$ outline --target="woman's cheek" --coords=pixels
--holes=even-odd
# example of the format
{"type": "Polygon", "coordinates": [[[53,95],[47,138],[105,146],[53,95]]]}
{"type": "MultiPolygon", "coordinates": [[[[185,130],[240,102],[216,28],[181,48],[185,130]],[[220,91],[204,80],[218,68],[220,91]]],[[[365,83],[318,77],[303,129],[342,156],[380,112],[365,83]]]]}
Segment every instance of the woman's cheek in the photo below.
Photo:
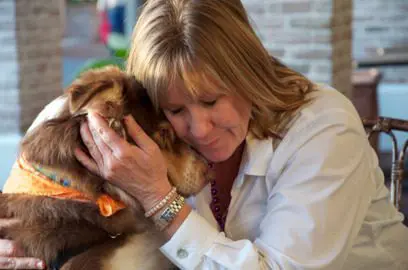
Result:
{"type": "Polygon", "coordinates": [[[186,126],[185,121],[183,121],[181,117],[177,117],[169,115],[169,116],[166,115],[168,120],[172,126],[176,133],[179,138],[185,137],[184,136],[186,132],[186,126]]]}

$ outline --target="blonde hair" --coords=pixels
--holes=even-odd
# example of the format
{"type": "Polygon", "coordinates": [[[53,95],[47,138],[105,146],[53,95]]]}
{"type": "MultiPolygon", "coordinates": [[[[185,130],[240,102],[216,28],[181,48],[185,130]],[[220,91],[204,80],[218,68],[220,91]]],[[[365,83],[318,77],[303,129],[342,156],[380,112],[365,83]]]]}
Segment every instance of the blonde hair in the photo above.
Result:
{"type": "Polygon", "coordinates": [[[132,44],[127,65],[127,71],[134,76],[147,88],[153,103],[158,107],[159,100],[165,95],[169,87],[178,77],[184,83],[190,96],[195,97],[206,90],[201,86],[216,81],[221,91],[232,94],[238,94],[252,103],[251,123],[249,129],[256,137],[261,139],[279,134],[291,119],[297,109],[307,102],[306,94],[313,90],[313,84],[302,75],[285,66],[267,52],[251,26],[245,10],[240,0],[148,0],[144,5],[133,33],[132,44]]]}

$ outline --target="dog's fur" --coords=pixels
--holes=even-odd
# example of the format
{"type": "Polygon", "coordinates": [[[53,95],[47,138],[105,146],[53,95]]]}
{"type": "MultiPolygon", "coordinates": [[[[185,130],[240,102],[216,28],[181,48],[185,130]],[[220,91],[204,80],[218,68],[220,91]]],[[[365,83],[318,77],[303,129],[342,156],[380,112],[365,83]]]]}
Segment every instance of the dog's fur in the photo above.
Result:
{"type": "Polygon", "coordinates": [[[140,204],[125,192],[111,185],[103,179],[87,170],[75,158],[74,149],[78,147],[88,152],[81,139],[79,130],[81,122],[85,121],[87,112],[93,109],[110,121],[112,128],[132,143],[121,122],[124,115],[131,114],[147,134],[157,143],[168,162],[168,178],[177,187],[179,192],[186,196],[196,193],[206,184],[207,164],[203,159],[177,138],[163,114],[156,111],[151,103],[146,91],[138,82],[115,67],[107,68],[86,72],[69,87],[66,92],[67,100],[58,116],[41,124],[28,133],[22,140],[20,152],[28,162],[40,165],[70,179],[72,187],[95,198],[104,193],[124,202],[128,207],[108,218],[101,216],[95,204],[69,200],[64,200],[47,197],[18,194],[0,194],[0,217],[17,217],[22,223],[6,230],[4,237],[13,239],[24,248],[26,255],[44,259],[47,264],[55,260],[59,252],[91,245],[93,247],[69,260],[62,269],[165,269],[171,267],[170,262],[158,251],[158,247],[165,242],[160,233],[155,231],[153,224],[146,218],[140,204]],[[114,238],[110,236],[121,235],[114,238]]]}

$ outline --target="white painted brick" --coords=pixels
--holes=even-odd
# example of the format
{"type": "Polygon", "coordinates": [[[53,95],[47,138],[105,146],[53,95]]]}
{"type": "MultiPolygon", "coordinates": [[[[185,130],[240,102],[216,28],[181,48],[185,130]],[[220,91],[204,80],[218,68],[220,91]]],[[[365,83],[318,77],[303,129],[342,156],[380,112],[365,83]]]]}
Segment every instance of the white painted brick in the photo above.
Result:
{"type": "Polygon", "coordinates": [[[7,22],[6,26],[0,26],[0,44],[2,48],[0,52],[0,68],[3,72],[0,76],[0,95],[1,101],[0,118],[5,120],[0,125],[0,134],[6,132],[19,132],[27,126],[46,103],[53,97],[61,93],[61,52],[60,43],[62,32],[60,28],[59,7],[58,1],[40,0],[33,1],[29,0],[0,1],[0,11],[8,9],[13,11],[6,13],[0,13],[0,22],[7,22]],[[4,5],[7,1],[8,6],[4,5]]]}
{"type": "MultiPolygon", "coordinates": [[[[351,21],[352,17],[351,4],[351,0],[278,0],[274,1],[250,0],[244,0],[243,2],[247,9],[250,16],[256,17],[255,23],[259,34],[265,46],[271,53],[276,52],[280,55],[283,62],[297,70],[308,73],[307,76],[313,80],[328,82],[332,81],[333,76],[337,76],[343,79],[344,73],[343,69],[347,70],[352,68],[351,56],[347,57],[340,57],[335,55],[341,55],[350,54],[351,40],[351,21]],[[268,23],[262,21],[274,18],[274,23],[268,23]],[[260,10],[261,5],[265,5],[265,11],[260,10]],[[336,44],[333,43],[333,38],[336,38],[336,44]],[[337,75],[332,72],[340,72],[337,75]]],[[[348,88],[342,91],[348,91],[348,88]]]]}

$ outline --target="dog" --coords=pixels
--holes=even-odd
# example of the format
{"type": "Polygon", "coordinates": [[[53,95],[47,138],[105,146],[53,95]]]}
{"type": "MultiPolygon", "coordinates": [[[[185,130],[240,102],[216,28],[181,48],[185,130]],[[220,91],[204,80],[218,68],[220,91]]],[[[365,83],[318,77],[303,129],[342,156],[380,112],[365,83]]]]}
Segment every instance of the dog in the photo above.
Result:
{"type": "Polygon", "coordinates": [[[69,86],[64,94],[66,99],[62,109],[55,118],[47,120],[28,132],[21,141],[18,161],[14,166],[5,186],[5,193],[0,194],[0,216],[7,218],[12,217],[20,220],[19,225],[6,229],[2,237],[12,239],[25,250],[25,255],[44,259],[49,269],[58,268],[57,263],[66,262],[60,269],[168,269],[175,267],[157,250],[165,241],[149,219],[145,218],[143,208],[134,198],[99,176],[92,173],[76,160],[73,149],[81,148],[84,152],[89,153],[80,136],[80,126],[89,111],[96,111],[108,121],[111,128],[130,143],[134,144],[122,123],[122,118],[130,113],[142,128],[158,145],[168,163],[168,178],[182,196],[189,196],[200,191],[210,178],[207,161],[178,138],[163,113],[154,108],[145,89],[131,76],[113,66],[103,68],[85,72],[69,86]],[[76,256],[70,257],[71,252],[76,256]]]}

